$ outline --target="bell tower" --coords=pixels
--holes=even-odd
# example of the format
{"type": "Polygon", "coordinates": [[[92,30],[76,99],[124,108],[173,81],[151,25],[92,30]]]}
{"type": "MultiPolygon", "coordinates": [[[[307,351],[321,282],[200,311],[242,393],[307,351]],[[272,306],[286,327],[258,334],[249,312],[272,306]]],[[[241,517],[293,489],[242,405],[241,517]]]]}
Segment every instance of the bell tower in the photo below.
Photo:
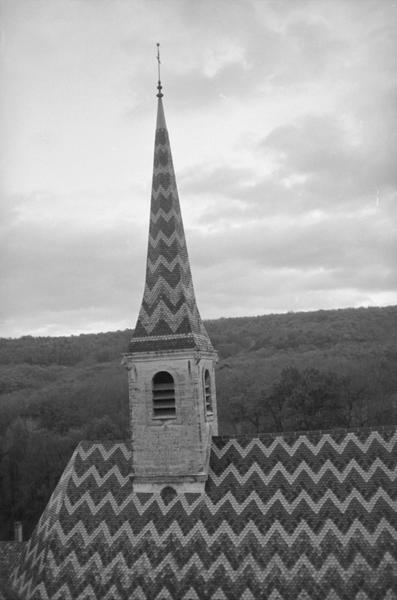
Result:
{"type": "Polygon", "coordinates": [[[164,113],[162,87],[160,79],[160,60],[158,51],[159,70],[157,116],[145,288],[137,323],[124,360],[128,370],[131,429],[132,473],[134,492],[154,492],[171,485],[177,492],[203,492],[207,475],[212,435],[217,435],[217,412],[214,367],[217,357],[200,316],[196,303],[168,134],[164,113]]]}

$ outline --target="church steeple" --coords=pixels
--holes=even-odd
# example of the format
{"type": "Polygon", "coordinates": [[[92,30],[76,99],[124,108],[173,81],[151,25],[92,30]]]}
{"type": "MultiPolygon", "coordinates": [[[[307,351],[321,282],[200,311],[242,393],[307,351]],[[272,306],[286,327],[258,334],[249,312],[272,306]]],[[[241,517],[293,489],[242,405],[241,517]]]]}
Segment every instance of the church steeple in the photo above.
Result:
{"type": "Polygon", "coordinates": [[[137,323],[125,359],[129,374],[131,430],[132,468],[133,483],[135,491],[152,492],[171,485],[177,492],[202,492],[208,475],[208,465],[212,435],[217,434],[217,416],[214,368],[217,356],[203,324],[196,303],[167,128],[164,114],[162,87],[159,70],[157,116],[145,288],[137,323]]]}
{"type": "Polygon", "coordinates": [[[210,340],[201,319],[196,303],[174,170],[168,133],[164,114],[162,86],[159,73],[157,96],[158,100],[151,201],[149,236],[147,255],[146,278],[143,300],[135,329],[130,345],[130,351],[184,348],[194,348],[208,350],[213,350],[210,340]]]}

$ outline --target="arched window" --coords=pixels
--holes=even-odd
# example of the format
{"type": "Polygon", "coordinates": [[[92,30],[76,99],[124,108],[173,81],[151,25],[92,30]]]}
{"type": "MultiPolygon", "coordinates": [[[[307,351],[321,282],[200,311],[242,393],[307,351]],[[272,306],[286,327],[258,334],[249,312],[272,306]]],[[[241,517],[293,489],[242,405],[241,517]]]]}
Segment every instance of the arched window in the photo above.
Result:
{"type": "Polygon", "coordinates": [[[205,403],[207,416],[209,414],[213,414],[213,407],[211,389],[211,380],[210,375],[208,370],[205,370],[204,377],[204,385],[205,403]]]}
{"type": "Polygon", "coordinates": [[[171,374],[165,371],[162,371],[155,374],[152,381],[153,413],[153,418],[176,418],[175,393],[175,389],[174,380],[171,374]]]}

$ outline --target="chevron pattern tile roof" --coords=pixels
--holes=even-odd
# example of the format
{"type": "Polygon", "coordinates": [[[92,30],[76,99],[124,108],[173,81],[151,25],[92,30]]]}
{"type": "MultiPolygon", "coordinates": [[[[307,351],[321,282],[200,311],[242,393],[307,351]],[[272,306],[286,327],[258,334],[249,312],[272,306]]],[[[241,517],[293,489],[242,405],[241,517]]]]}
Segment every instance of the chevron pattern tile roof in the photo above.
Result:
{"type": "Polygon", "coordinates": [[[129,448],[124,444],[82,442],[74,453],[13,575],[13,585],[23,599],[80,600],[86,599],[197,600],[259,600],[396,600],[397,594],[397,429],[388,428],[376,431],[370,430],[319,432],[302,434],[264,435],[254,439],[217,437],[213,439],[209,474],[205,494],[137,494],[132,491],[129,448]]]}
{"type": "Polygon", "coordinates": [[[179,201],[168,133],[165,122],[161,97],[158,104],[158,113],[155,143],[151,206],[145,288],[142,303],[135,330],[130,345],[130,352],[181,348],[197,348],[212,351],[212,346],[200,316],[196,303],[179,201]]]}

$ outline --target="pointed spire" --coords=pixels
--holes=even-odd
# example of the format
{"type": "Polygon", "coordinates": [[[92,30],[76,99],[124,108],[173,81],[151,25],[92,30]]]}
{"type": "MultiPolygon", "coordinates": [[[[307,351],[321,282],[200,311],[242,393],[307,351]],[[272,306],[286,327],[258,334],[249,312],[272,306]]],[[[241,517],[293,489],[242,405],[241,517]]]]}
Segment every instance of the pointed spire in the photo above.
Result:
{"type": "Polygon", "coordinates": [[[214,351],[200,316],[196,303],[185,238],[168,133],[164,113],[161,90],[159,44],[158,46],[158,101],[150,218],[145,289],[141,307],[136,326],[129,348],[130,352],[141,351],[192,348],[214,351]]]}

